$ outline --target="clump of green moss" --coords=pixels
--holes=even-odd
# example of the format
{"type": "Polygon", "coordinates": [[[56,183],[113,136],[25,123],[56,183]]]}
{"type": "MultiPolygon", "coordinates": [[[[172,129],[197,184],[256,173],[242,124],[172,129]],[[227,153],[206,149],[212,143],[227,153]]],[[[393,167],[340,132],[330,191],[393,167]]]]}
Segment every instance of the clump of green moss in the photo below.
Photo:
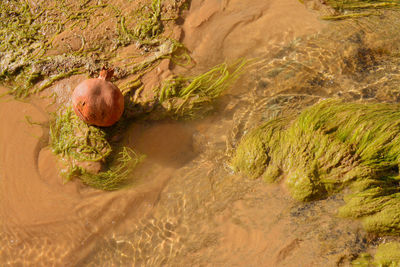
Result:
{"type": "Polygon", "coordinates": [[[225,63],[216,66],[204,73],[194,77],[184,77],[180,76],[169,79],[163,82],[161,86],[155,89],[158,95],[158,101],[166,110],[169,115],[175,118],[191,118],[200,115],[200,111],[206,112],[205,105],[208,105],[222,94],[240,75],[248,61],[245,60],[240,60],[230,65],[225,63]]]}
{"type": "Polygon", "coordinates": [[[362,253],[356,259],[351,262],[352,266],[367,267],[371,266],[371,264],[372,256],[368,253],[362,253]]]}
{"type": "Polygon", "coordinates": [[[50,126],[50,133],[51,143],[54,153],[61,154],[61,156],[70,158],[77,161],[87,161],[85,160],[96,161],[105,160],[110,154],[112,150],[110,145],[107,139],[107,135],[105,131],[98,127],[88,125],[78,118],[71,108],[67,108],[62,114],[56,114],[50,126]]]}
{"type": "Polygon", "coordinates": [[[374,257],[374,262],[377,266],[388,267],[392,267],[399,266],[400,264],[400,243],[396,242],[391,242],[389,243],[381,244],[378,248],[376,253],[374,257]]]}
{"type": "Polygon", "coordinates": [[[161,0],[153,0],[150,4],[142,6],[136,10],[133,15],[135,22],[133,28],[128,28],[125,24],[126,18],[120,14],[120,24],[118,30],[119,36],[119,40],[123,46],[131,42],[136,41],[143,45],[144,44],[153,44],[158,40],[156,40],[163,31],[163,25],[161,15],[161,0]]]}
{"type": "Polygon", "coordinates": [[[391,267],[395,267],[400,266],[400,243],[396,242],[392,242],[388,243],[384,243],[379,245],[375,254],[373,258],[369,253],[362,253],[356,260],[352,261],[352,266],[363,266],[368,267],[368,266],[391,267]]]}
{"type": "MultiPolygon", "coordinates": [[[[281,119],[276,119],[266,123],[249,133],[241,142],[239,146],[235,151],[235,155],[232,160],[232,164],[237,172],[239,171],[254,179],[260,177],[266,170],[267,166],[271,166],[271,152],[279,148],[281,138],[281,134],[285,127],[285,122],[281,119]]],[[[279,175],[279,170],[276,174],[279,175]]]]}
{"type": "Polygon", "coordinates": [[[110,143],[112,128],[102,128],[88,125],[79,119],[70,107],[63,112],[55,114],[50,124],[50,144],[55,154],[58,154],[65,160],[67,167],[65,174],[67,181],[73,177],[78,177],[86,184],[93,187],[104,190],[116,190],[126,185],[129,179],[129,175],[135,167],[144,157],[137,154],[131,149],[126,147],[120,148],[110,143]],[[81,165],[85,162],[95,162],[100,163],[103,167],[104,171],[94,172],[86,169],[81,165]]]}
{"type": "Polygon", "coordinates": [[[400,159],[400,109],[398,105],[378,104],[344,103],[337,100],[325,100],[303,111],[298,117],[282,118],[270,121],[252,131],[243,138],[232,159],[232,165],[235,171],[243,173],[253,178],[262,176],[268,181],[274,181],[283,176],[294,198],[303,201],[323,198],[348,186],[352,189],[353,193],[345,198],[346,204],[340,209],[339,214],[346,217],[361,218],[367,231],[394,234],[400,233],[400,192],[398,166],[400,159]]]}
{"type": "Polygon", "coordinates": [[[113,152],[106,162],[105,170],[98,173],[87,172],[84,168],[80,167],[73,169],[73,174],[78,176],[82,181],[84,183],[95,188],[108,191],[120,189],[125,186],[128,186],[131,179],[130,175],[137,165],[144,159],[144,155],[139,155],[133,150],[127,147],[123,147],[119,153],[113,152]]]}

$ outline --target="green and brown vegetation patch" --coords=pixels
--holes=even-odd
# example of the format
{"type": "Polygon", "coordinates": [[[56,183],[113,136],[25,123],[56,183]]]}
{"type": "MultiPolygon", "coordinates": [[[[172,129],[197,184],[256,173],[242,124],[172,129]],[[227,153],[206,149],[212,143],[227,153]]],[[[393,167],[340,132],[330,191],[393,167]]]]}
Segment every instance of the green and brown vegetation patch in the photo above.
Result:
{"type": "Polygon", "coordinates": [[[205,113],[210,109],[206,108],[216,99],[239,77],[248,61],[243,59],[231,64],[224,63],[214,67],[210,70],[195,77],[187,77],[177,76],[164,81],[160,88],[156,88],[159,103],[164,107],[168,115],[174,118],[193,118],[198,117],[205,113]]]}
{"type": "Polygon", "coordinates": [[[344,197],[346,204],[339,210],[339,214],[345,217],[360,218],[368,231],[381,233],[400,234],[400,179],[399,173],[400,151],[400,110],[398,105],[392,104],[375,104],[347,103],[337,100],[325,100],[303,111],[299,116],[274,119],[253,130],[243,138],[236,150],[232,160],[234,170],[253,178],[263,176],[265,180],[272,182],[283,178],[295,200],[307,201],[324,198],[348,187],[352,191],[344,197]]]}
{"type": "Polygon", "coordinates": [[[113,1],[109,0],[57,0],[48,1],[11,0],[0,2],[0,36],[2,40],[0,47],[0,84],[10,89],[8,93],[19,99],[26,98],[39,93],[43,95],[61,99],[56,107],[59,111],[50,118],[50,143],[54,153],[59,154],[66,166],[65,176],[67,181],[73,177],[78,177],[86,184],[104,190],[114,190],[124,186],[129,182],[131,170],[144,158],[133,150],[111,140],[117,135],[122,135],[131,118],[158,119],[169,117],[176,119],[186,119],[201,116],[212,108],[212,102],[235,81],[245,64],[244,60],[229,65],[224,63],[202,73],[196,73],[188,77],[173,74],[168,68],[172,65],[190,67],[194,65],[187,50],[179,41],[182,12],[189,7],[190,1],[156,0],[142,0],[138,1],[124,0],[113,1]],[[115,72],[113,82],[122,90],[125,100],[125,111],[122,121],[108,129],[88,125],[78,119],[69,106],[68,97],[71,92],[60,92],[54,89],[57,81],[79,74],[85,74],[89,77],[97,76],[102,67],[114,68],[115,72]],[[156,68],[162,61],[171,75],[161,78],[157,85],[150,87],[143,82],[143,77],[149,74],[154,76],[156,68]],[[146,89],[148,94],[141,94],[146,89]]]}
{"type": "Polygon", "coordinates": [[[306,4],[306,5],[318,10],[322,13],[321,19],[328,20],[340,20],[347,19],[364,17],[374,15],[380,15],[383,10],[392,9],[398,9],[400,6],[400,2],[396,0],[322,0],[301,0],[299,1],[306,4]]]}
{"type": "Polygon", "coordinates": [[[370,266],[391,267],[395,267],[400,265],[400,242],[390,242],[384,243],[379,245],[373,258],[369,253],[362,253],[357,259],[352,262],[352,266],[363,266],[367,267],[370,266]]]}
{"type": "Polygon", "coordinates": [[[11,0],[0,2],[1,20],[0,24],[2,43],[0,47],[0,82],[10,88],[10,93],[18,98],[22,98],[41,91],[48,87],[55,81],[80,73],[91,75],[98,72],[102,66],[118,60],[119,51],[124,47],[134,44],[137,58],[131,59],[129,63],[113,66],[118,68],[117,80],[133,73],[139,76],[166,57],[170,57],[178,49],[171,47],[161,55],[155,56],[167,43],[171,46],[179,46],[178,42],[171,37],[175,22],[180,16],[181,10],[187,6],[186,0],[181,2],[153,0],[143,1],[110,1],[106,0],[98,1],[42,1],[36,2],[11,0]]]}
{"type": "Polygon", "coordinates": [[[54,153],[62,157],[65,167],[64,176],[67,181],[76,176],[80,178],[82,182],[93,187],[104,190],[115,190],[127,185],[130,179],[130,175],[135,167],[143,158],[131,149],[127,147],[123,147],[117,142],[112,142],[113,137],[119,133],[115,130],[122,127],[123,121],[121,121],[116,125],[111,128],[102,128],[88,125],[78,118],[71,108],[67,108],[54,115],[50,125],[50,144],[54,153]]]}

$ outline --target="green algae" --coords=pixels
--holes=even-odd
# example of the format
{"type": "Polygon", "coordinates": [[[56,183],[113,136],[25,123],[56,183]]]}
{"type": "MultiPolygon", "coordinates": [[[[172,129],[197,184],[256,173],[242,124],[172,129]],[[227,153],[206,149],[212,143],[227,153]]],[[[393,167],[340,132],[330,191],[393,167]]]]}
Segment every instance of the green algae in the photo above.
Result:
{"type": "Polygon", "coordinates": [[[142,161],[143,156],[139,155],[129,148],[125,147],[120,148],[116,145],[110,142],[114,133],[120,129],[114,129],[121,127],[121,122],[115,126],[108,128],[102,128],[88,125],[79,119],[70,107],[65,110],[66,111],[55,114],[50,124],[50,145],[54,153],[60,155],[66,164],[67,168],[64,173],[66,180],[76,177],[80,178],[84,184],[103,190],[116,190],[126,185],[129,179],[130,174],[138,163],[142,161]],[[86,162],[96,162],[101,164],[104,171],[94,172],[86,169],[80,164],[86,162]]]}
{"type": "MultiPolygon", "coordinates": [[[[79,10],[74,9],[63,1],[57,2],[57,7],[50,5],[47,7],[35,8],[30,6],[29,1],[2,1],[0,4],[0,15],[2,19],[0,23],[2,43],[0,47],[0,82],[11,88],[10,93],[19,98],[24,98],[47,87],[57,79],[50,79],[45,86],[40,86],[34,90],[35,84],[43,80],[49,74],[37,67],[46,62],[50,65],[56,60],[54,56],[46,56],[46,52],[53,46],[52,42],[55,36],[65,30],[68,25],[71,30],[82,21],[88,21],[94,10],[105,7],[101,5],[81,6],[79,10]]],[[[56,65],[50,67],[52,68],[47,67],[47,72],[51,69],[51,74],[61,79],[75,74],[71,69],[63,71],[59,71],[56,65]]],[[[81,57],[81,65],[74,68],[85,66],[84,57],[87,53],[81,57]]],[[[66,55],[66,56],[75,54],[72,52],[66,55]]]]}
{"type": "MultiPolygon", "coordinates": [[[[334,14],[330,15],[325,15],[321,17],[321,19],[328,20],[339,20],[357,18],[369,16],[374,15],[380,15],[379,10],[399,8],[400,4],[399,0],[327,0],[323,2],[323,3],[329,6],[334,10],[334,14]]],[[[300,2],[304,3],[304,1],[300,0],[300,2]]]]}
{"type": "Polygon", "coordinates": [[[394,0],[343,0],[337,1],[339,0],[327,0],[326,3],[331,6],[337,10],[344,11],[350,11],[368,9],[384,8],[398,6],[400,1],[394,0]]]}
{"type": "MultiPolygon", "coordinates": [[[[119,36],[119,40],[122,45],[126,45],[132,42],[132,41],[136,41],[143,45],[146,44],[152,44],[156,43],[157,39],[163,31],[163,26],[161,14],[161,0],[153,0],[150,4],[144,5],[135,10],[132,16],[134,19],[134,26],[130,28],[126,26],[126,19],[124,16],[120,15],[118,31],[119,36]]],[[[119,13],[121,11],[116,11],[119,13]]]]}
{"type": "Polygon", "coordinates": [[[325,20],[329,20],[336,21],[334,20],[352,19],[366,17],[368,17],[375,14],[376,13],[367,12],[369,13],[354,13],[338,15],[326,16],[322,16],[321,19],[325,20]]]}
{"type": "Polygon", "coordinates": [[[339,215],[346,217],[360,218],[366,230],[372,232],[392,234],[399,234],[400,231],[399,226],[400,220],[398,215],[400,211],[400,206],[399,202],[400,196],[398,179],[394,179],[391,182],[387,177],[382,177],[382,182],[378,180],[373,181],[373,184],[369,188],[349,195],[345,197],[346,204],[339,209],[339,215]]]}
{"type": "Polygon", "coordinates": [[[345,217],[360,218],[367,231],[391,234],[400,234],[400,194],[398,166],[400,159],[400,110],[398,105],[380,104],[345,103],[338,100],[326,100],[304,110],[298,117],[281,118],[267,122],[249,133],[241,141],[235,152],[231,162],[235,172],[240,172],[252,178],[263,176],[265,180],[272,182],[284,177],[287,185],[294,198],[301,201],[307,201],[324,198],[347,187],[353,192],[345,197],[346,204],[339,210],[339,215],[345,217]]]}
{"type": "Polygon", "coordinates": [[[381,244],[378,248],[376,253],[374,257],[374,262],[377,266],[388,267],[392,267],[399,266],[400,264],[400,243],[396,242],[391,242],[389,243],[381,244]]]}
{"type": "MultiPolygon", "coordinates": [[[[239,171],[254,179],[262,175],[266,170],[267,166],[271,166],[271,152],[274,150],[279,148],[279,141],[281,138],[280,134],[281,134],[285,124],[282,119],[277,119],[268,122],[249,133],[241,142],[240,146],[236,149],[235,154],[232,160],[232,164],[237,172],[239,171]]],[[[277,172],[274,172],[264,175],[269,178],[273,181],[277,172]]]]}
{"type": "Polygon", "coordinates": [[[225,91],[240,75],[248,62],[242,59],[232,64],[223,63],[212,68],[208,71],[194,77],[188,77],[178,76],[164,81],[162,85],[154,90],[158,93],[158,101],[165,109],[168,114],[174,118],[191,118],[200,116],[202,112],[206,112],[205,106],[209,105],[225,91]]]}
{"type": "Polygon", "coordinates": [[[116,56],[115,50],[120,46],[126,46],[133,43],[140,44],[138,48],[156,55],[145,58],[144,62],[137,62],[134,66],[120,72],[142,76],[151,69],[164,58],[171,58],[181,44],[174,40],[163,36],[167,12],[178,13],[186,1],[175,5],[177,10],[170,11],[162,10],[162,0],[148,1],[129,13],[121,10],[107,2],[97,1],[86,1],[79,3],[71,3],[67,1],[51,1],[47,4],[39,3],[33,6],[27,1],[20,1],[12,0],[0,2],[0,15],[2,19],[0,23],[0,36],[3,40],[0,46],[0,83],[12,89],[8,92],[18,98],[24,98],[50,87],[55,81],[66,78],[79,73],[94,73],[109,61],[116,56]],[[116,22],[116,34],[109,37],[109,41],[105,42],[99,39],[86,41],[87,35],[104,22],[111,19],[116,22]],[[73,36],[81,38],[81,47],[74,50],[70,47],[69,51],[61,52],[55,51],[56,47],[54,41],[60,35],[66,33],[67,38],[73,32],[79,32],[73,36]],[[172,48],[165,52],[165,42],[169,47],[172,42],[172,48]],[[152,51],[148,51],[149,46],[153,46],[152,51]],[[96,18],[101,18],[99,22],[96,22],[96,18]],[[61,62],[60,57],[64,58],[61,62]]]}
{"type": "Polygon", "coordinates": [[[352,266],[367,267],[371,266],[371,262],[372,256],[370,254],[366,253],[362,253],[356,259],[351,262],[352,266]]]}
{"type": "Polygon", "coordinates": [[[145,155],[139,155],[133,150],[127,147],[123,147],[121,151],[118,153],[113,152],[112,158],[108,159],[107,164],[105,167],[106,170],[98,173],[93,173],[88,171],[82,167],[76,166],[69,170],[69,177],[76,176],[85,184],[98,189],[110,191],[120,189],[129,185],[132,180],[130,176],[132,172],[139,163],[144,159],[145,155]]]}
{"type": "Polygon", "coordinates": [[[98,127],[88,125],[78,118],[71,108],[67,108],[62,114],[55,115],[50,126],[50,135],[51,143],[50,143],[54,153],[62,155],[60,156],[71,158],[78,161],[84,161],[88,160],[93,161],[97,161],[104,160],[112,151],[111,147],[107,139],[107,135],[105,131],[98,127]]]}
{"type": "Polygon", "coordinates": [[[388,243],[384,243],[379,245],[373,258],[370,254],[366,253],[361,254],[356,260],[352,261],[352,266],[359,266],[366,267],[370,266],[385,267],[396,267],[400,265],[400,242],[390,242],[388,243]]]}

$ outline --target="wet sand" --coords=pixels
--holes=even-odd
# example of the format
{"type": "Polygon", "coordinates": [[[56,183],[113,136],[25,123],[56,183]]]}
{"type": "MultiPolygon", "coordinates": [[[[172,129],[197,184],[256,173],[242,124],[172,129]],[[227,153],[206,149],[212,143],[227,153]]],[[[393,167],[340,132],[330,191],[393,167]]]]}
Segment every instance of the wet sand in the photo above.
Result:
{"type": "MultiPolygon", "coordinates": [[[[133,173],[135,182],[133,187],[114,192],[104,192],[86,187],[76,180],[64,184],[60,173],[60,165],[48,146],[48,118],[45,100],[33,100],[29,102],[19,102],[5,96],[0,104],[0,117],[2,121],[0,132],[0,219],[2,231],[0,235],[1,252],[0,261],[8,265],[41,266],[47,265],[66,266],[189,266],[333,266],[363,244],[356,241],[365,235],[357,222],[349,222],[335,218],[335,211],[342,201],[332,198],[311,204],[295,203],[280,185],[265,185],[262,181],[251,181],[233,174],[227,166],[226,145],[235,122],[235,99],[228,96],[221,102],[220,113],[196,122],[134,122],[125,137],[125,143],[148,155],[145,162],[133,173]],[[44,125],[30,125],[24,116],[30,116],[33,121],[44,125]]],[[[183,26],[183,42],[192,53],[198,69],[206,69],[223,61],[232,61],[240,57],[257,57],[277,51],[297,38],[320,31],[323,27],[316,14],[309,11],[296,0],[255,0],[250,4],[237,0],[193,0],[183,26]]],[[[248,80],[240,80],[232,91],[251,95],[248,80]]]]}

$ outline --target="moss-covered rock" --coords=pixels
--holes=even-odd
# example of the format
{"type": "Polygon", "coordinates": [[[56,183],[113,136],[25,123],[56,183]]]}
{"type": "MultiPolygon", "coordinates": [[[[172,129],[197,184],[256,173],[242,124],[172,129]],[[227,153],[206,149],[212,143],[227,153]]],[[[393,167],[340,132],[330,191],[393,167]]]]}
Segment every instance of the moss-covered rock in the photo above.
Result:
{"type": "Polygon", "coordinates": [[[243,173],[252,178],[256,178],[262,175],[266,181],[273,181],[285,176],[285,182],[294,198],[303,201],[323,198],[348,186],[352,189],[353,193],[345,197],[346,204],[340,209],[339,214],[346,217],[361,218],[367,231],[392,234],[400,234],[400,180],[398,170],[398,165],[400,158],[400,110],[398,105],[378,104],[345,103],[338,100],[325,100],[305,110],[296,118],[291,117],[272,120],[253,130],[243,138],[236,150],[232,160],[232,165],[235,171],[243,173]]]}

